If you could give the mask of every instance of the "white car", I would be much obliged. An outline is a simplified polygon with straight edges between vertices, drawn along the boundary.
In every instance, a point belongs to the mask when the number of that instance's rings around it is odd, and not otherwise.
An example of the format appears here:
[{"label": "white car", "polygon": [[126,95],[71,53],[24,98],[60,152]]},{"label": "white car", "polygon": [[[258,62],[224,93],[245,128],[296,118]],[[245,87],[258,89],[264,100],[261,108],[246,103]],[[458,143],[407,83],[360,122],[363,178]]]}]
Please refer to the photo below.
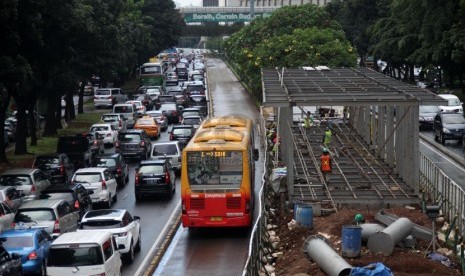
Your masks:
[{"label": "white car", "polygon": [[106,124],[93,124],[90,128],[90,132],[95,132],[102,136],[103,137],[103,141],[105,145],[110,145],[114,146],[114,145],[117,140],[118,134],[118,130],[113,124],[109,123],[104,123]]},{"label": "white car", "polygon": [[153,101],[155,101],[159,98],[158,97],[161,93],[161,89],[157,88],[147,88],[145,93],[150,96]]},{"label": "white car", "polygon": [[116,240],[118,250],[129,263],[132,263],[134,259],[134,253],[135,251],[139,252],[141,248],[141,234],[140,217],[136,216],[133,217],[126,209],[102,209],[100,210],[96,210],[88,211],[83,217],[80,223],[79,231],[84,230],[92,230],[103,229],[108,230],[112,233]]},{"label": "white car", "polygon": [[460,102],[460,99],[455,95],[449,94],[438,94],[438,96],[448,101],[448,105],[444,106],[439,106],[441,112],[451,112],[463,114],[463,109],[462,104],[464,103]]},{"label": "white car", "polygon": [[0,232],[2,232],[11,228],[13,221],[14,221],[15,213],[9,206],[6,202],[1,202],[0,205]]},{"label": "white car", "polygon": [[82,168],[77,170],[73,175],[72,182],[78,182],[82,184],[85,189],[93,191],[93,194],[90,195],[93,204],[103,203],[106,207],[110,208],[113,201],[117,201],[117,182],[115,177],[109,169],[105,167],[92,167],[90,168]]},{"label": "white car", "polygon": [[139,115],[145,115],[146,111],[146,107],[142,104],[142,101],[131,100],[124,102],[127,104],[134,104],[136,107],[138,116]]},{"label": "white car", "polygon": [[105,113],[107,114],[102,114],[100,121],[100,123],[108,123],[114,125],[115,127],[118,131],[122,131],[126,130],[126,122],[123,115],[118,113]]}]

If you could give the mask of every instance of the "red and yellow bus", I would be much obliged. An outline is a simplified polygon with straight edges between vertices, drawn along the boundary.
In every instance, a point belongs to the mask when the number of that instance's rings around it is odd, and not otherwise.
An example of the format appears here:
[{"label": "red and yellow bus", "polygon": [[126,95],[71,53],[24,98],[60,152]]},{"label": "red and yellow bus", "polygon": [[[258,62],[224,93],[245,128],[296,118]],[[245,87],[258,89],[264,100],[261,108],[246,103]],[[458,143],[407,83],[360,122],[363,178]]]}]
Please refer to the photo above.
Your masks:
[{"label": "red and yellow bus", "polygon": [[209,118],[202,123],[195,135],[183,150],[182,157],[181,187],[182,207],[182,221],[183,227],[247,227],[251,225],[253,217],[253,213],[255,162],[258,158],[258,151],[254,146],[254,140],[253,121],[248,117],[241,115],[226,116]]}]

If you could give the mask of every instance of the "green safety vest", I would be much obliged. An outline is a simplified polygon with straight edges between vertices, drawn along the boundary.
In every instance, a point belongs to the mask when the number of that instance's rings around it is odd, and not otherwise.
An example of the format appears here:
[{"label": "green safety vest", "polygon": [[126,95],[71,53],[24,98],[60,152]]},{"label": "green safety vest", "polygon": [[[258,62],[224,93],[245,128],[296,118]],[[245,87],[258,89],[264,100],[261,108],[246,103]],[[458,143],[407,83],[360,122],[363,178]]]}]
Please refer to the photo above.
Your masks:
[{"label": "green safety vest", "polygon": [[331,130],[327,130],[326,132],[325,130],[324,139],[324,144],[330,144],[331,142],[331,138],[332,134]]}]

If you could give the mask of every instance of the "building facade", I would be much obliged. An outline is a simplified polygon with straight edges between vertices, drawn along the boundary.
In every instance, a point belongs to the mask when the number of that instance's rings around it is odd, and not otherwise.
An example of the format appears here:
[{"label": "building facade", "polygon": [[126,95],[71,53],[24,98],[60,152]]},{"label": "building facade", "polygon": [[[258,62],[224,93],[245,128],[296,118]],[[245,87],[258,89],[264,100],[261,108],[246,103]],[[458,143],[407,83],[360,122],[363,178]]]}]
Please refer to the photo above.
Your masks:
[{"label": "building facade", "polygon": [[203,0],[203,2],[202,6],[205,7],[218,7],[219,5],[219,0]]},{"label": "building facade", "polygon": [[[328,3],[332,1],[330,0],[254,0],[254,6],[257,7],[276,7],[292,5],[314,4],[322,6],[327,4]],[[250,6],[251,0],[224,0],[226,1],[225,6],[230,7],[245,7]]]}]

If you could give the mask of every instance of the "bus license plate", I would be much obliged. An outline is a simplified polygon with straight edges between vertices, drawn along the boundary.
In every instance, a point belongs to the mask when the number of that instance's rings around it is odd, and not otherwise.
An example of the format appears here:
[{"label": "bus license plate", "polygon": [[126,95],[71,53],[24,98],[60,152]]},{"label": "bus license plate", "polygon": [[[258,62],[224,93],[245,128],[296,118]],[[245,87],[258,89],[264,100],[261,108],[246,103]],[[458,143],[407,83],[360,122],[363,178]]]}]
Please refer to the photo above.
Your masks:
[{"label": "bus license plate", "polygon": [[210,220],[212,221],[216,221],[214,222],[218,221],[222,221],[222,217],[211,217]]}]

